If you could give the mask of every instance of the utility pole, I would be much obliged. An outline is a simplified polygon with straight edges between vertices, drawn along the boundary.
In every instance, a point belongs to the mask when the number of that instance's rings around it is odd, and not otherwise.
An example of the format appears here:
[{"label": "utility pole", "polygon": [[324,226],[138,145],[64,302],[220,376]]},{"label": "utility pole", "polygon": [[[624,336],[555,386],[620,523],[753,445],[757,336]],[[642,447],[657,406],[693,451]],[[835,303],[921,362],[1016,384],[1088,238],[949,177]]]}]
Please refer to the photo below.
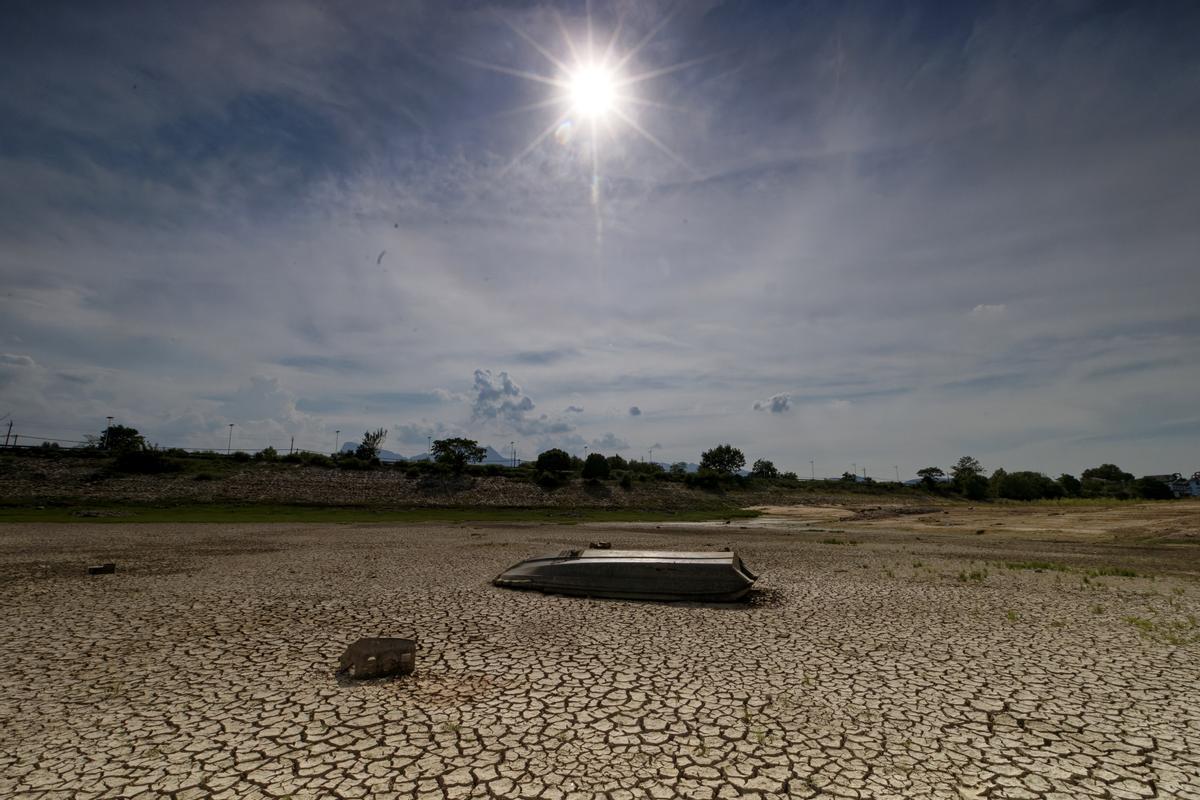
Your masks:
[{"label": "utility pole", "polygon": [[13,424],[13,420],[9,420],[6,433],[5,443],[5,447],[7,447],[9,443],[9,440]]},{"label": "utility pole", "polygon": [[511,441],[510,444],[512,455],[511,465],[514,469],[517,466],[516,455],[515,441]]},{"label": "utility pole", "polygon": [[427,435],[427,454],[432,460],[432,439],[431,435]]},{"label": "utility pole", "polygon": [[231,454],[232,436],[233,430],[235,423],[229,423],[229,435],[227,445],[227,455]]},{"label": "utility pole", "polygon": [[294,435],[291,436],[291,437],[289,449],[289,455],[293,454],[294,452]]},{"label": "utility pole", "polygon": [[815,481],[815,460],[810,459],[810,463],[812,479]]},{"label": "utility pole", "polygon": [[338,451],[338,447],[340,440],[340,429],[335,431],[335,450],[334,448],[335,455]]},{"label": "utility pole", "polygon": [[857,466],[856,462],[852,462],[852,475],[857,475]]},{"label": "utility pole", "polygon": [[105,435],[105,449],[111,449],[111,430],[114,417],[112,416],[106,416],[107,424]]},{"label": "utility pole", "polygon": [[864,464],[863,472],[864,482],[867,478],[867,468]]},{"label": "utility pole", "polygon": [[649,455],[650,463],[653,463],[653,447],[650,447],[648,451]]},{"label": "utility pole", "polygon": [[898,470],[898,465],[895,465],[894,467],[896,475],[896,483],[900,483],[899,471]]}]

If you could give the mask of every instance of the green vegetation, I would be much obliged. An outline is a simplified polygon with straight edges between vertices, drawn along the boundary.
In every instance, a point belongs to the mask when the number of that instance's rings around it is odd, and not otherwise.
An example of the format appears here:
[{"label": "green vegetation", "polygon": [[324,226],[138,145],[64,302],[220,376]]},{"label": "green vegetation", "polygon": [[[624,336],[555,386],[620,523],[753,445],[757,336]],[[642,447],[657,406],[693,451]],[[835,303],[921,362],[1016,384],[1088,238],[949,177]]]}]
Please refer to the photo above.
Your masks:
[{"label": "green vegetation", "polygon": [[722,476],[731,476],[743,468],[745,464],[745,457],[742,451],[728,444],[722,444],[702,453],[699,466],[701,470],[707,470]]},{"label": "green vegetation", "polygon": [[463,472],[467,465],[482,461],[486,456],[486,448],[479,446],[477,441],[464,438],[446,438],[432,442],[432,454],[437,463],[448,466],[455,474]]},{"label": "green vegetation", "polygon": [[1024,561],[1022,562],[1002,562],[1007,569],[1014,570],[1030,570],[1038,572],[1059,572],[1064,573],[1077,572],[1081,573],[1084,582],[1090,582],[1090,578],[1105,577],[1137,577],[1138,573],[1130,568],[1109,565],[1088,569],[1078,569],[1058,562]]},{"label": "green vegetation", "polygon": [[969,571],[963,571],[958,574],[957,580],[962,583],[972,582],[981,583],[987,578],[988,574],[987,569],[978,569]]},{"label": "green vegetation", "polygon": [[574,524],[584,522],[692,522],[757,517],[760,512],[740,509],[712,508],[685,511],[593,508],[583,509],[533,508],[376,508],[372,507],[257,504],[182,504],[176,505],[92,504],[85,506],[0,506],[0,523],[54,522],[119,523],[238,523],[289,522],[339,523],[512,522]]},{"label": "green vegetation", "polygon": [[1193,614],[1181,619],[1153,619],[1136,616],[1127,616],[1123,618],[1126,623],[1138,629],[1143,638],[1158,642],[1175,646],[1183,646],[1200,641],[1200,624]]},{"label": "green vegetation", "polygon": [[1028,561],[1026,562],[1009,562],[1005,563],[1006,568],[1013,570],[1031,570],[1039,572],[1047,571],[1064,572],[1068,572],[1072,571],[1070,567],[1059,563],[1047,562]]}]

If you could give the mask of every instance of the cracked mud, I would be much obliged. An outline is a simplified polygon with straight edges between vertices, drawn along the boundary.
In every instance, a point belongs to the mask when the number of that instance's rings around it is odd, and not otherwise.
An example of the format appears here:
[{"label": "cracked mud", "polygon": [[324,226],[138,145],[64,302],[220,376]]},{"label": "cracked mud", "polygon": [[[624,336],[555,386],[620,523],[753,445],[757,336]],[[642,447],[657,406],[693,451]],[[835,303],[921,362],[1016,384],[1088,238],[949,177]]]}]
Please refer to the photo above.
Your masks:
[{"label": "cracked mud", "polygon": [[[1154,548],[930,534],[920,537],[873,528],[841,536],[787,529],[505,526],[191,525],[7,525],[0,532],[0,795],[7,797],[484,797],[577,798],[687,797],[1200,798],[1200,590],[1196,547]],[[509,591],[490,586],[491,577],[523,557],[598,539],[617,547],[716,548],[732,542],[762,578],[755,603],[722,607],[600,601]],[[361,636],[410,634],[420,639],[416,674],[391,680],[339,684],[333,674],[344,646]],[[86,566],[115,560],[117,574],[88,577]],[[1138,577],[1104,575],[1100,565],[1123,566]]]}]

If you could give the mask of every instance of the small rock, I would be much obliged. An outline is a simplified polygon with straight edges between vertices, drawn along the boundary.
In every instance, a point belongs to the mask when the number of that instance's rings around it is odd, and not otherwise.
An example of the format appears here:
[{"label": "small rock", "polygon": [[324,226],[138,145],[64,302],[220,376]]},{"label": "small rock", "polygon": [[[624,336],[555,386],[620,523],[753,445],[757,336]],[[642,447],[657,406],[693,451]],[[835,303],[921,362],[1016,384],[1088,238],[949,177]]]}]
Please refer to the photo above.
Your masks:
[{"label": "small rock", "polygon": [[603,541],[590,542],[590,549],[611,549],[611,542]]},{"label": "small rock", "polygon": [[387,637],[361,638],[349,646],[341,657],[337,674],[357,679],[364,679],[411,674],[415,668],[415,653],[417,646],[415,639]]},{"label": "small rock", "polygon": [[89,566],[88,569],[88,574],[91,575],[114,574],[116,566],[114,562],[104,563],[104,564]]}]

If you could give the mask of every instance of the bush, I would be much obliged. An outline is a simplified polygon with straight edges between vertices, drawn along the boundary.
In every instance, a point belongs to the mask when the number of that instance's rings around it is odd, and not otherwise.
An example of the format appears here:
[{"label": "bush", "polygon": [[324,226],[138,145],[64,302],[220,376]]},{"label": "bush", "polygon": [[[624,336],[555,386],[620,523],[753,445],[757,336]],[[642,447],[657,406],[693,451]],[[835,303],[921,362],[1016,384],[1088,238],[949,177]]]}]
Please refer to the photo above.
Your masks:
[{"label": "bush", "polygon": [[128,450],[118,454],[113,465],[113,469],[118,472],[138,474],[159,474],[182,471],[183,466],[178,462],[166,459],[161,453],[151,450]]},{"label": "bush", "polygon": [[278,461],[279,457],[275,448],[269,446],[255,454],[254,458],[259,461],[272,462]]},{"label": "bush", "polygon": [[572,468],[572,463],[570,455],[561,449],[553,448],[538,455],[536,463],[536,469],[541,472],[549,472],[553,473],[570,471]]},{"label": "bush", "polygon": [[771,461],[764,459],[759,459],[754,462],[751,471],[752,477],[763,479],[776,479],[779,475],[778,470]]},{"label": "bush", "polygon": [[719,491],[721,488],[721,476],[710,470],[706,469],[702,469],[694,473],[690,473],[686,475],[684,481],[687,487],[707,491]]},{"label": "bush", "polygon": [[338,458],[335,465],[340,469],[355,471],[365,471],[377,468],[382,465],[377,458],[370,459],[347,455]]},{"label": "bush", "polygon": [[251,456],[249,453],[242,451],[237,451],[232,454],[232,459],[236,462],[248,462],[251,460]]},{"label": "bush", "polygon": [[964,497],[973,501],[983,501],[988,497],[989,489],[989,481],[980,474],[963,475],[959,480],[959,486]]},{"label": "bush", "polygon": [[622,489],[628,490],[632,489],[633,482],[632,477],[630,473],[626,472],[620,480],[619,484]]},{"label": "bush", "polygon": [[539,471],[536,475],[535,482],[538,486],[548,491],[556,489],[563,485],[565,481],[561,473],[545,471]]},{"label": "bush", "polygon": [[1005,474],[996,489],[1001,498],[1026,501],[1040,499],[1053,499],[1063,496],[1063,489],[1059,484],[1041,473],[1029,471],[1019,471]]},{"label": "bush", "polygon": [[1168,485],[1162,481],[1147,477],[1143,477],[1133,482],[1133,490],[1137,496],[1143,499],[1154,500],[1167,500],[1174,499],[1174,494]]},{"label": "bush", "polygon": [[608,460],[602,455],[598,453],[590,453],[583,466],[582,473],[582,478],[590,480],[602,480],[610,478],[611,470]]}]

